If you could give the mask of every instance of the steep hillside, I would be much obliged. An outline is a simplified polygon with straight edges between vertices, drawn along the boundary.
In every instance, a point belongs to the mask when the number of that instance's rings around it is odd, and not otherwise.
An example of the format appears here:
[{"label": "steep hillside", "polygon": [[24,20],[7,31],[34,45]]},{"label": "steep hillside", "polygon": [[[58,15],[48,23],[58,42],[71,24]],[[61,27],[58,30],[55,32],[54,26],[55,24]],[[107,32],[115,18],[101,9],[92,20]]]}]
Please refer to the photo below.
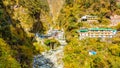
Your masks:
[{"label": "steep hillside", "polygon": [[92,15],[97,16],[101,19],[99,19],[99,23],[103,24],[101,23],[105,24],[104,21],[108,22],[108,20],[110,17],[110,16],[115,14],[120,15],[119,13],[120,11],[118,1],[114,0],[107,0],[103,1],[97,0],[96,1],[94,0],[88,1],[90,0],[83,1],[85,0],[66,0],[65,3],[65,4],[61,11],[61,15],[60,13],[58,20],[60,24],[61,22],[64,26],[66,25],[71,23],[69,22],[78,22],[77,20],[83,16],[86,15]]},{"label": "steep hillside", "polygon": [[[65,0],[65,3],[61,11],[57,20],[57,22],[58,22],[56,26],[58,26],[60,28],[64,28],[66,32],[66,36],[69,36],[69,37],[66,38],[70,38],[70,36],[79,36],[75,33],[75,29],[76,30],[82,27],[88,28],[89,27],[110,27],[107,25],[110,25],[110,16],[115,15],[115,14],[120,15],[119,13],[120,11],[119,6],[119,2],[116,0],[107,0],[103,1],[103,0],[102,1],[98,0],[90,0],[92,1],[87,0],[83,1],[85,0]],[[79,23],[79,19],[83,16],[86,16],[84,15],[88,15],[97,16],[98,18],[98,22],[93,22],[89,24],[90,23],[80,22]]]},{"label": "steep hillside", "polygon": [[[120,49],[119,44],[120,46],[120,41],[119,39],[120,37],[116,35],[116,36],[112,38],[107,38],[103,40],[105,41],[101,40],[104,38],[88,38],[80,40],[78,37],[80,36],[77,31],[83,28],[91,28],[95,27],[100,28],[100,27],[107,28],[115,28],[109,26],[110,24],[110,16],[115,15],[120,15],[120,9],[119,5],[120,5],[118,1],[116,0],[65,0],[65,3],[57,20],[58,23],[57,24],[60,28],[64,28],[66,36],[67,43],[68,43],[66,47],[65,45],[64,52],[64,68],[119,68],[120,66],[118,63],[120,63],[120,57],[119,52],[120,54]],[[86,15],[97,16],[98,18],[98,22],[91,22],[93,23],[83,21],[79,21],[80,18]],[[91,55],[90,51],[93,51],[97,54]],[[118,25],[117,28],[119,30],[120,25]]]},{"label": "steep hillside", "polygon": [[[37,51],[33,45],[33,44],[35,41],[34,37],[36,32],[41,32],[43,33],[45,29],[45,22],[43,25],[43,22],[41,20],[41,16],[44,13],[48,14],[49,10],[49,8],[45,0],[40,0],[36,1],[35,0],[31,1],[21,0],[20,1],[16,0],[4,0],[0,1],[0,61],[0,68],[32,68],[32,63],[33,59],[32,59],[34,55],[38,53],[40,51]],[[44,1],[44,3],[42,2]]]},{"label": "steep hillside", "polygon": [[[99,38],[88,38],[80,40],[79,37],[78,30],[84,28],[101,27],[106,28],[114,28],[115,30],[120,30],[120,24],[114,27],[109,26],[111,20],[111,16],[118,15],[119,17],[120,13],[120,0],[0,0],[0,68],[33,68],[31,67],[41,68],[40,66],[44,67],[45,66],[53,67],[76,68],[120,68],[120,35],[119,31],[118,31],[117,35],[112,38],[107,38],[103,39]],[[96,21],[92,22],[82,21],[82,17],[86,16],[93,16],[97,17]],[[66,42],[68,43],[66,47],[59,48],[60,44],[65,44],[66,46]],[[91,55],[90,51],[94,51],[94,55]],[[64,62],[62,62],[62,57],[63,59]],[[51,49],[49,48],[53,49],[55,50],[49,50]],[[59,49],[55,49],[53,48],[58,48]],[[52,28],[53,26],[53,29],[49,29]],[[65,33],[65,38],[64,36]]]},{"label": "steep hillside", "polygon": [[54,24],[59,15],[60,11],[62,8],[65,0],[47,0],[50,8],[50,14],[52,17],[53,22]]}]

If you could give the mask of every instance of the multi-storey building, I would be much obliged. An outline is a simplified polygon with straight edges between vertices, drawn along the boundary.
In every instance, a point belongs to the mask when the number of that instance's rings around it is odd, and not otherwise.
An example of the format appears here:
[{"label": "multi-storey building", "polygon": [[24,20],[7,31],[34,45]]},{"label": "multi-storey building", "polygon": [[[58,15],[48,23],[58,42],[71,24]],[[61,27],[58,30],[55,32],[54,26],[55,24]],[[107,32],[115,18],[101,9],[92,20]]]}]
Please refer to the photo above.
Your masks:
[{"label": "multi-storey building", "polygon": [[37,37],[39,41],[40,38],[40,40],[44,40],[46,38],[47,39],[54,38],[59,41],[61,45],[66,45],[67,44],[65,39],[64,30],[63,29],[61,30],[55,29],[51,29],[46,33],[48,34],[44,34],[40,35],[39,33],[36,33],[36,39]]},{"label": "multi-storey building", "polygon": [[110,16],[110,20],[111,22],[110,26],[115,26],[119,24],[120,24],[120,16],[118,15],[112,15],[114,16]]},{"label": "multi-storey building", "polygon": [[83,29],[79,30],[79,37],[80,39],[88,37],[92,38],[96,37],[103,38],[111,38],[116,34],[117,30],[109,28],[90,28],[88,29]]},{"label": "multi-storey building", "polygon": [[78,21],[79,22],[83,21],[92,22],[97,22],[98,21],[98,17],[97,16],[85,15],[86,16],[82,16]]}]

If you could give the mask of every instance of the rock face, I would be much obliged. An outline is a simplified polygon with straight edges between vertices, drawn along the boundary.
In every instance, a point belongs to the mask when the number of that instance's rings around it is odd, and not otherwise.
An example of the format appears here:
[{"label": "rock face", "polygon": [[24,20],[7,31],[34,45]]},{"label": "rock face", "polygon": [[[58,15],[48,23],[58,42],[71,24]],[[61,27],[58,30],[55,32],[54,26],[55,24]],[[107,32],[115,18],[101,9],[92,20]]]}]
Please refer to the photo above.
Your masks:
[{"label": "rock face", "polygon": [[43,52],[42,55],[38,55],[34,57],[33,68],[63,68],[64,65],[62,60],[63,54],[64,56],[63,50],[64,46],[61,46],[59,47],[55,50],[51,50],[48,52]]},{"label": "rock face", "polygon": [[53,68],[53,64],[54,63],[50,62],[50,60],[46,58],[42,55],[37,55],[39,56],[35,56],[34,59],[33,68]]},{"label": "rock face", "polygon": [[50,12],[53,17],[53,21],[57,20],[55,19],[55,17],[56,19],[59,14],[60,10],[61,10],[65,0],[47,0],[50,8]]},{"label": "rock face", "polygon": [[[65,40],[66,39],[58,39],[59,43],[60,41],[61,46],[60,46],[54,50],[51,50],[47,52],[44,52],[40,55],[38,55],[34,57],[33,68],[63,68],[64,66],[62,59],[64,54],[63,49],[64,49],[64,45],[66,45],[67,44]],[[39,43],[39,38],[37,39],[38,41]],[[63,34],[62,33],[62,35],[63,35]],[[38,36],[37,35],[37,37],[38,37]],[[60,35],[60,37],[61,37],[61,36]]]}]

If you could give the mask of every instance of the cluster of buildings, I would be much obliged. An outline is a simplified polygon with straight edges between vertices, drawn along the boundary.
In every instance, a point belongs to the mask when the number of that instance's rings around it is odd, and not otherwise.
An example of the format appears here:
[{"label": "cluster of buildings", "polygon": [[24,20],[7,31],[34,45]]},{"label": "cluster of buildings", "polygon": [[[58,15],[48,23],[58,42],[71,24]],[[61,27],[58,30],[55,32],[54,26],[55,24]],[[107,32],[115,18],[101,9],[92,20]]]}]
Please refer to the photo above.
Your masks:
[{"label": "cluster of buildings", "polygon": [[59,39],[60,40],[61,39],[65,39],[64,34],[64,32],[60,30],[54,29],[52,29],[48,31],[47,34],[41,35],[38,36],[41,38],[54,38],[58,40]]},{"label": "cluster of buildings", "polygon": [[88,15],[84,15],[86,16],[82,16],[78,21],[79,22],[84,22],[82,21],[87,22],[98,22],[98,17],[96,16]]},{"label": "cluster of buildings", "polygon": [[[112,38],[114,35],[115,37],[115,35],[117,32],[117,30],[110,28],[83,28],[85,29],[81,29],[78,31],[79,35],[79,39],[88,38],[86,37],[91,38]],[[63,30],[54,29],[50,28],[52,29],[48,30],[47,34],[41,35],[37,35],[38,37],[42,39],[46,38],[50,39],[48,38],[54,38],[60,42],[63,43],[65,43],[65,39],[64,32]],[[80,21],[85,21],[89,22],[92,21],[93,22],[98,21],[98,17],[96,16],[86,15],[82,17],[81,17]],[[113,16],[109,17],[111,18],[112,25],[117,25],[120,20],[120,18],[119,20],[120,16],[118,17],[119,16]]]},{"label": "cluster of buildings", "polygon": [[48,30],[49,31],[45,34],[41,34],[43,35],[37,33],[36,36],[37,37],[41,40],[47,39],[54,38],[60,42],[60,44],[64,44],[62,45],[66,44],[65,36],[64,35],[64,31],[62,30],[55,29],[52,29]]},{"label": "cluster of buildings", "polygon": [[[87,37],[92,38],[96,37],[99,38],[112,38],[114,35],[115,37],[115,35],[117,32],[117,30],[110,28],[83,28],[85,29],[81,29],[78,31],[79,35],[79,39],[82,39]],[[84,21],[82,22],[89,22],[87,23],[92,22],[98,22],[98,17],[96,16],[88,15],[84,15],[86,16],[82,16],[78,21],[80,22]],[[120,22],[120,16],[116,15],[112,16],[110,16],[111,25],[110,23],[111,26],[115,26],[119,24]]]}]

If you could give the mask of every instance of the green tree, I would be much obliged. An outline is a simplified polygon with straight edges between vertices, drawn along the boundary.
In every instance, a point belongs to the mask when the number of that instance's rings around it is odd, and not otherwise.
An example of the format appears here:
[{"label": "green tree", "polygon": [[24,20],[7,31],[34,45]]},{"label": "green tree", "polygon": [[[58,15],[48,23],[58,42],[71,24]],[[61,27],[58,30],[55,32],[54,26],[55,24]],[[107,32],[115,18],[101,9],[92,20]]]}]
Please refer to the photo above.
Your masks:
[{"label": "green tree", "polygon": [[7,43],[6,45],[6,42],[4,40],[0,38],[0,68],[21,68],[20,64],[18,63],[14,57],[12,57],[13,55],[13,53],[11,49]]},{"label": "green tree", "polygon": [[58,46],[60,46],[60,44],[57,40],[53,38],[54,39],[46,39],[44,43],[52,49],[54,49]]}]

